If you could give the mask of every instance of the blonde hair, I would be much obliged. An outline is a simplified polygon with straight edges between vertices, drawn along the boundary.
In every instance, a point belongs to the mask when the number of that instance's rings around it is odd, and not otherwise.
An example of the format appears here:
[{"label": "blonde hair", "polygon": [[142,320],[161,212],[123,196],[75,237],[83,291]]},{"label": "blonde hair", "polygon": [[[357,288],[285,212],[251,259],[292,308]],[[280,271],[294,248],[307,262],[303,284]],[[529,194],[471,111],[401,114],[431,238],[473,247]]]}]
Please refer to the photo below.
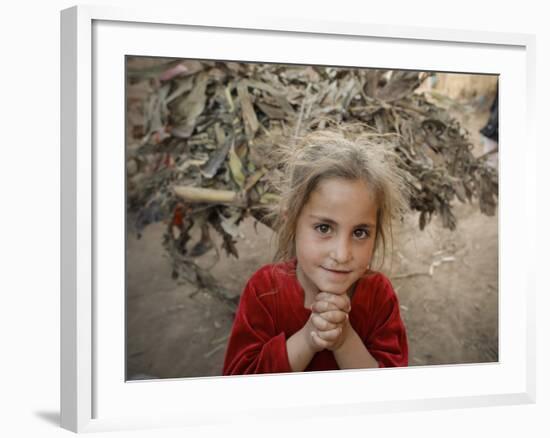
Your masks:
[{"label": "blonde hair", "polygon": [[393,152],[394,146],[385,137],[378,134],[355,134],[351,131],[331,129],[311,132],[300,138],[293,144],[280,147],[279,158],[283,172],[282,177],[278,184],[281,188],[280,201],[272,213],[277,242],[275,257],[275,261],[288,261],[296,256],[295,239],[297,222],[303,208],[321,181],[332,178],[339,178],[364,181],[374,194],[378,210],[375,238],[374,254],[382,247],[382,265],[384,260],[388,239],[393,243],[392,219],[402,215],[407,205],[407,188],[403,172],[397,165],[397,155]]}]

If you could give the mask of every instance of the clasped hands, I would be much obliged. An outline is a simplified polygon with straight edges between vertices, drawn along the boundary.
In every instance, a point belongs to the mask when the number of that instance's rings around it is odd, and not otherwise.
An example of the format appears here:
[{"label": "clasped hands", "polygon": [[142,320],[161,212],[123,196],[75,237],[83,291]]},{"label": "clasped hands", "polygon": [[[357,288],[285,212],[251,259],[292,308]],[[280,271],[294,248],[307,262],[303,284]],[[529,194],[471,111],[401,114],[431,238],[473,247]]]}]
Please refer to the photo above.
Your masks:
[{"label": "clasped hands", "polygon": [[320,351],[326,349],[333,351],[339,348],[345,340],[349,330],[349,318],[348,314],[351,309],[351,304],[347,293],[339,294],[324,292],[319,292],[316,296],[314,302],[311,307],[312,313],[308,322],[311,326],[310,337],[310,343],[315,351]]}]

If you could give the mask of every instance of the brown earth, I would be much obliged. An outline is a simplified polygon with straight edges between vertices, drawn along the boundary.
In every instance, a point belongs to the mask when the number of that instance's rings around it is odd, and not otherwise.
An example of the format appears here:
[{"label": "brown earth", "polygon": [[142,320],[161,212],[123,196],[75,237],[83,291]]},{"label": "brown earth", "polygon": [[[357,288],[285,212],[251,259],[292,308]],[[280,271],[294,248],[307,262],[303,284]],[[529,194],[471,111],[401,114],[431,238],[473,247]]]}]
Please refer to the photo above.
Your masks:
[{"label": "brown earth", "polygon": [[[418,231],[415,218],[410,217],[396,233],[395,252],[385,271],[391,279],[400,301],[401,311],[407,330],[410,347],[410,365],[424,365],[492,362],[498,360],[498,250],[497,217],[487,217],[480,214],[473,205],[457,206],[458,228],[453,232],[443,229],[435,222],[422,232]],[[127,318],[128,377],[142,374],[159,377],[211,376],[220,374],[226,341],[232,323],[233,313],[227,305],[207,292],[187,284],[179,284],[171,279],[171,270],[160,243],[163,230],[161,223],[148,227],[140,241],[131,236],[128,240]],[[240,260],[222,256],[211,272],[224,288],[239,294],[248,278],[257,268],[271,260],[270,240],[271,231],[259,223],[255,232],[253,218],[242,225],[243,238],[238,245]],[[215,258],[213,253],[200,260],[206,266]]]}]

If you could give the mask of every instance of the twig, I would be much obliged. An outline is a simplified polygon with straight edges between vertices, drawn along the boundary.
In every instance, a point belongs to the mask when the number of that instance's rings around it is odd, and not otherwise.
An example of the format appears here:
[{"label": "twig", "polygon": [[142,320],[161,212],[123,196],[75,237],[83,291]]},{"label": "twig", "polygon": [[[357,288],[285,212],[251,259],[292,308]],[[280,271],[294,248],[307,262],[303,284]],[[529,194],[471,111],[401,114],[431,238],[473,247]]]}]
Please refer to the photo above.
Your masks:
[{"label": "twig", "polygon": [[207,359],[217,352],[225,347],[225,344],[221,343],[203,355],[204,358]]},{"label": "twig", "polygon": [[215,339],[210,342],[211,345],[216,345],[225,342],[229,337],[229,335],[227,334],[223,336]]},{"label": "twig", "polygon": [[392,279],[400,279],[407,278],[415,276],[432,276],[427,272],[411,272],[413,273],[402,274],[394,276],[392,276]]},{"label": "twig", "polygon": [[484,158],[489,155],[496,153],[498,153],[499,149],[498,145],[492,149],[483,154],[478,157],[477,158],[478,161],[482,160]]},{"label": "twig", "polygon": [[309,82],[306,88],[304,98],[303,98],[298,119],[296,126],[295,133],[295,139],[299,136],[302,120],[304,112],[304,108],[309,94],[309,91],[311,87],[311,83]]}]

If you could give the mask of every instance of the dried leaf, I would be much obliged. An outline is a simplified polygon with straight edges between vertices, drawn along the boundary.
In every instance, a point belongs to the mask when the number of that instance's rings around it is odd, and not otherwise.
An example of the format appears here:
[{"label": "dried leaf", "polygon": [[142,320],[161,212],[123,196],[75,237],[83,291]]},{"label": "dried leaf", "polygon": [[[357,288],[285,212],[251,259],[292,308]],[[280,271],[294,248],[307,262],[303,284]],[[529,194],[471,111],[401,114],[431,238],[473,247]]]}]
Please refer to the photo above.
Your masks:
[{"label": "dried leaf", "polygon": [[201,237],[199,241],[195,245],[190,252],[190,256],[195,257],[199,257],[207,252],[214,247],[214,243],[212,241],[209,232],[208,222],[204,221],[201,225]]},{"label": "dried leaf", "polygon": [[179,97],[192,89],[194,81],[193,77],[189,76],[175,81],[175,88],[166,99],[166,104],[168,104]]},{"label": "dried leaf", "polygon": [[220,123],[216,123],[215,126],[215,131],[216,141],[218,145],[222,145],[225,144],[226,140],[226,135],[224,130],[221,126]]},{"label": "dried leaf", "polygon": [[[292,119],[295,115],[295,111],[289,103],[287,97],[287,93],[284,88],[275,87],[271,85],[259,81],[249,80],[243,81],[248,87],[264,91],[272,98],[274,102],[271,104],[277,106],[286,113],[286,119]],[[264,102],[270,104],[267,100],[267,96],[264,96]]]},{"label": "dried leaf", "polygon": [[235,150],[234,143],[232,143],[230,148],[229,155],[229,165],[233,179],[237,183],[240,188],[243,188],[245,177],[243,173],[243,168],[242,163],[240,159]]},{"label": "dried leaf", "polygon": [[167,81],[179,76],[190,75],[197,73],[203,69],[201,62],[193,60],[186,60],[167,69],[158,76],[161,81]]},{"label": "dried leaf", "polygon": [[261,204],[272,204],[280,201],[280,196],[276,194],[267,192],[267,193],[262,194],[260,201]]},{"label": "dried leaf", "polygon": [[418,220],[418,225],[421,230],[423,230],[426,226],[426,212],[424,211],[420,213],[420,217]]},{"label": "dried leaf", "polygon": [[453,188],[456,196],[462,203],[466,202],[466,193],[462,181],[458,180],[453,180],[452,185],[453,183]]},{"label": "dried leaf", "polygon": [[142,68],[127,68],[126,72],[128,79],[141,80],[156,78],[165,71],[175,66],[181,62],[178,60],[172,60],[168,62],[161,62],[158,64],[153,66]]},{"label": "dried leaf", "polygon": [[234,212],[229,218],[227,218],[221,214],[219,214],[220,218],[220,224],[224,231],[233,237],[237,237],[241,235],[237,224],[239,221],[241,216],[238,212]]},{"label": "dried leaf", "polygon": [[233,143],[228,139],[223,146],[218,149],[210,158],[203,168],[201,169],[201,173],[208,179],[212,178],[218,171],[220,167],[225,161],[228,153],[231,148]]},{"label": "dried leaf", "polygon": [[250,96],[248,92],[247,85],[245,81],[241,81],[237,86],[237,90],[240,101],[243,120],[246,134],[249,140],[253,139],[256,133],[259,128],[259,123],[254,110]]},{"label": "dried leaf", "polygon": [[420,85],[421,81],[418,72],[410,71],[393,71],[389,79],[386,83],[377,93],[377,97],[387,102],[391,102],[402,99],[410,94]]},{"label": "dried leaf", "polygon": [[162,81],[166,81],[174,78],[180,75],[188,72],[188,68],[182,63],[180,63],[175,66],[170,68],[166,70],[162,73],[160,74],[159,79]]},{"label": "dried leaf", "polygon": [[227,101],[229,108],[229,109],[232,114],[235,110],[235,107],[231,94],[229,87],[226,87],[224,91],[225,91],[225,97]]},{"label": "dried leaf", "polygon": [[275,120],[286,119],[288,114],[279,107],[265,103],[260,101],[255,104],[260,108],[261,112],[262,111],[270,118],[268,119]]},{"label": "dried leaf", "polygon": [[245,185],[244,188],[245,191],[248,191],[254,187],[257,183],[265,174],[267,172],[265,168],[261,168],[263,169],[257,171],[252,175],[248,177]]},{"label": "dried leaf", "polygon": [[195,127],[196,121],[198,117],[204,110],[206,102],[206,88],[208,81],[208,74],[202,73],[197,77],[192,89],[188,95],[181,99],[177,106],[175,115],[177,126],[171,131],[180,138],[186,138],[190,137]]}]

